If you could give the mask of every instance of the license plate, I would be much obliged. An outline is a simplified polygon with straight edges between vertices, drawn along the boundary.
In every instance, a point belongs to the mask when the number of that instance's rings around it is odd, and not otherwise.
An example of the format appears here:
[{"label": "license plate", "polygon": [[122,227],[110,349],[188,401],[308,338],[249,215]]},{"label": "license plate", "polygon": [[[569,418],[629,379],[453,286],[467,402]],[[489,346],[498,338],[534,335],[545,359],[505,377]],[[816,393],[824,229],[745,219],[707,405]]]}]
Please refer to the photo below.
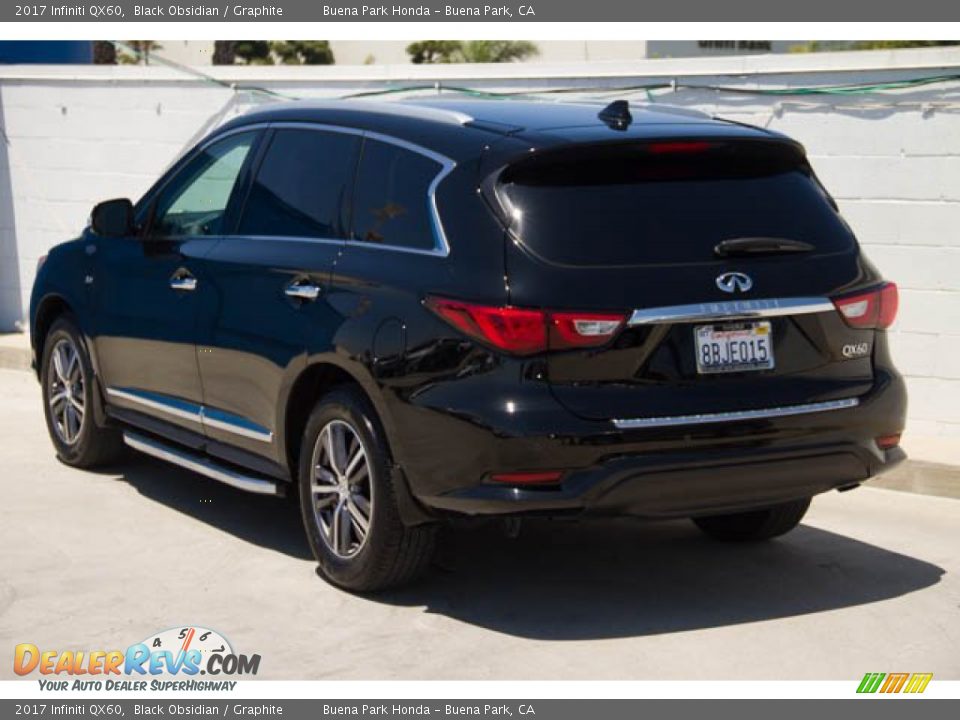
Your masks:
[{"label": "license plate", "polygon": [[774,361],[771,326],[768,321],[731,325],[703,325],[695,327],[697,369],[699,374],[736,372],[774,369]]}]

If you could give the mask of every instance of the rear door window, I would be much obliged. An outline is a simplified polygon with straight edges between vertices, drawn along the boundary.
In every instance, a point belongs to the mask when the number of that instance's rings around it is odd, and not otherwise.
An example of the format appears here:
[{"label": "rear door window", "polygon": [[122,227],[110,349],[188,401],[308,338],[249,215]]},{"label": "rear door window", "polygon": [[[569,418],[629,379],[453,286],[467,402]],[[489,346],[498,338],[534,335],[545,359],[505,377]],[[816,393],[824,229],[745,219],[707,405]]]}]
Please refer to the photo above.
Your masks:
[{"label": "rear door window", "polygon": [[237,234],[252,236],[274,236],[343,239],[347,236],[349,200],[360,142],[359,136],[318,130],[289,128],[276,130],[249,191]]},{"label": "rear door window", "polygon": [[359,241],[372,244],[428,251],[436,248],[437,242],[433,226],[429,190],[434,180],[443,169],[441,163],[420,153],[389,143],[367,139],[362,153],[354,205],[354,238]]},{"label": "rear door window", "polygon": [[502,173],[497,193],[513,232],[526,248],[549,262],[571,266],[621,266],[714,262],[714,247],[723,240],[748,237],[785,238],[813,244],[816,254],[843,252],[854,247],[853,237],[796,149],[771,143],[666,142],[589,148],[551,153],[516,164]]}]

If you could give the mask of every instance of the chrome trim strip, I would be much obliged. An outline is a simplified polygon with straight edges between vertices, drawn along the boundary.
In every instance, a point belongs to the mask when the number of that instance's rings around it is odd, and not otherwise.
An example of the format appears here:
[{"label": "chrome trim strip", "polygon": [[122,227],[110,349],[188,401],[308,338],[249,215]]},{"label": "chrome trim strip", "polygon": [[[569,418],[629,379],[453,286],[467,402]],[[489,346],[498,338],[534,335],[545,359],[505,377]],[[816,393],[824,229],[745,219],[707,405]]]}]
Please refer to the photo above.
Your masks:
[{"label": "chrome trim strip", "polygon": [[273,242],[293,242],[300,243],[304,242],[344,246],[351,242],[344,239],[297,236],[284,236],[262,235],[247,234],[243,235],[234,235],[224,236],[224,241],[230,241],[239,238],[245,238],[264,239]]},{"label": "chrome trim strip", "polygon": [[369,138],[398,146],[429,158],[442,165],[455,164],[452,159],[437,152],[406,140],[382,133],[374,131],[362,131],[363,135]]},{"label": "chrome trim strip", "polygon": [[833,304],[827,297],[794,297],[765,299],[721,301],[638,309],[633,312],[628,322],[630,326],[676,322],[693,322],[702,321],[744,319],[818,313],[836,310]]},{"label": "chrome trim strip", "polygon": [[[373,243],[353,240],[311,237],[291,236],[245,235],[244,237],[263,239],[279,242],[285,241],[314,243],[334,245],[379,251],[389,251],[422,255],[442,258],[448,255],[449,251],[437,248],[429,249],[411,248],[393,245]],[[225,240],[229,240],[238,236],[225,236]]]},{"label": "chrome trim strip", "polygon": [[[181,401],[183,407],[178,407],[172,399],[170,401],[152,398],[133,390],[109,387],[105,390],[108,396],[128,401],[169,415],[201,424],[203,423],[202,407]],[[196,410],[188,409],[196,407]]]},{"label": "chrome trim strip", "polygon": [[[185,150],[175,158],[173,162],[164,169],[163,174],[167,173],[176,165],[181,162],[192,158],[214,143],[237,134],[265,130],[269,125],[265,121],[238,126],[222,132],[217,126],[192,145],[188,142]],[[151,187],[148,193],[154,196],[162,192],[165,187],[171,182],[178,173],[173,173],[170,177],[166,178],[160,187]],[[165,179],[161,176],[161,180]]]},{"label": "chrome trim strip", "polygon": [[[148,394],[133,390],[108,387],[106,391],[108,396],[121,399],[176,417],[198,423],[205,428],[213,428],[263,442],[269,443],[273,441],[273,432],[246,419],[227,412],[195,405],[186,401],[147,396]],[[192,410],[187,408],[197,408]]]},{"label": "chrome trim strip", "polygon": [[710,413],[690,415],[621,419],[611,420],[618,429],[630,429],[695,425],[720,422],[731,422],[782,417],[852,408],[858,406],[860,402],[858,398],[849,398],[815,403],[750,410]]},{"label": "chrome trim strip", "polygon": [[265,428],[242,418],[223,411],[214,410],[204,406],[202,413],[204,427],[217,429],[259,441],[269,443],[273,441],[273,433]]},{"label": "chrome trim strip", "polygon": [[290,121],[278,120],[276,121],[266,121],[262,124],[269,128],[283,128],[304,129],[331,132],[362,137],[367,133],[363,129],[342,125],[334,125],[321,122],[299,121]]},{"label": "chrome trim strip", "polygon": [[176,448],[144,436],[126,430],[123,434],[124,443],[136,450],[187,469],[239,489],[254,493],[276,495],[278,491],[277,484],[268,480],[250,476],[217,464],[206,458],[189,454]]}]

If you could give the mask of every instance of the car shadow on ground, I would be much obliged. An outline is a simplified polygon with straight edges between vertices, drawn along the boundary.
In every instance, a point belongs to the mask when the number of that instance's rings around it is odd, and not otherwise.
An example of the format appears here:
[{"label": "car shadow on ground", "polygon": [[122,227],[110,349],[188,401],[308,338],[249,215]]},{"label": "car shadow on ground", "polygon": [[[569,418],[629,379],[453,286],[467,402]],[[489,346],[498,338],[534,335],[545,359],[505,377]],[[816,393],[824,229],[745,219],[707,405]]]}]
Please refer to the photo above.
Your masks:
[{"label": "car shadow on ground", "polygon": [[146,497],[192,517],[247,542],[302,560],[312,560],[313,556],[303,532],[299,508],[292,500],[243,492],[208,478],[152,458],[131,452],[122,464],[107,468],[102,471],[126,482]]},{"label": "car shadow on ground", "polygon": [[[510,540],[496,525],[442,530],[437,561],[427,576],[413,586],[357,599],[366,602],[416,607],[510,635],[543,640],[581,640],[655,635],[790,617],[857,606],[895,598],[937,584],[945,571],[936,565],[806,524],[779,540],[756,545],[724,544],[705,539],[688,521],[650,523],[624,518],[613,519],[525,521],[519,538]],[[247,494],[148,458],[135,458],[117,470],[122,478],[145,496],[253,544],[305,560],[311,559],[294,502]]]}]

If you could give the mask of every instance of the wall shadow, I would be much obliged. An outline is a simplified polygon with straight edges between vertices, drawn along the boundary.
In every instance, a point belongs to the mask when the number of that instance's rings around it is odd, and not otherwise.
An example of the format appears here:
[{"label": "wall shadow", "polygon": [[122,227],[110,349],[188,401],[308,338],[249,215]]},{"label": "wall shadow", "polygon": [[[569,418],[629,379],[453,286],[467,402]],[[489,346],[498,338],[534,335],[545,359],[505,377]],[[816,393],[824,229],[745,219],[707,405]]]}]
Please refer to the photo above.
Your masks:
[{"label": "wall shadow", "polygon": [[[582,640],[655,635],[811,614],[883,601],[937,584],[946,571],[934,564],[832,532],[805,525],[779,540],[759,545],[720,544],[703,537],[688,521],[649,523],[628,518],[610,519],[525,521],[520,537],[511,541],[493,524],[442,530],[437,563],[424,579],[408,588],[360,598],[356,601],[416,607],[506,634],[540,640]],[[300,559],[312,560],[293,501],[247,494],[150,458],[136,457],[113,471],[147,497],[248,542]]]}]

